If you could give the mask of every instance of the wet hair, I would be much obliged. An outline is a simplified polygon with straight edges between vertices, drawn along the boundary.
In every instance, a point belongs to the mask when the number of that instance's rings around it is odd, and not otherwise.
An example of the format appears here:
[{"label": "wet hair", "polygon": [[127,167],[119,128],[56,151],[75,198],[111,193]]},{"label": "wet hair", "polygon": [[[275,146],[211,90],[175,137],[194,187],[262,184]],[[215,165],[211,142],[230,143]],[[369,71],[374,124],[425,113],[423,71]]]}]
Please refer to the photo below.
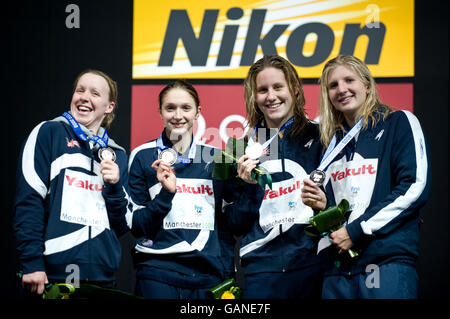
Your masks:
[{"label": "wet hair", "polygon": [[73,93],[75,92],[78,84],[79,79],[85,74],[94,74],[103,77],[106,81],[108,85],[109,89],[109,101],[115,103],[114,107],[111,113],[106,114],[101,124],[102,127],[109,129],[112,122],[113,122],[115,115],[115,111],[118,105],[118,88],[117,84],[110,76],[103,72],[98,70],[92,69],[88,69],[81,72],[77,77],[74,83],[73,88]]},{"label": "wet hair", "polygon": [[[319,125],[321,134],[321,140],[325,148],[329,144],[335,132],[339,129],[345,131],[343,124],[345,120],[343,113],[337,110],[333,105],[330,100],[328,92],[328,80],[329,74],[339,66],[344,66],[353,71],[362,83],[367,87],[368,91],[365,102],[357,112],[357,118],[363,117],[363,128],[367,128],[369,117],[372,121],[372,127],[375,126],[379,118],[385,118],[393,111],[386,105],[382,104],[377,93],[375,81],[370,71],[364,62],[354,56],[348,55],[340,55],[328,61],[325,65],[321,76],[319,80],[320,86],[320,97],[319,101],[320,119]],[[373,116],[378,113],[384,116]]]},{"label": "wet hair", "polygon": [[302,84],[297,72],[290,62],[278,55],[267,55],[255,62],[250,68],[244,83],[244,94],[249,127],[250,126],[252,128],[264,119],[264,114],[260,111],[256,102],[256,94],[257,90],[256,79],[258,74],[265,69],[269,67],[275,68],[282,71],[286,80],[289,90],[294,102],[293,109],[294,107],[294,122],[288,136],[291,137],[298,137],[302,132],[308,122],[308,120],[304,112],[305,99]]}]

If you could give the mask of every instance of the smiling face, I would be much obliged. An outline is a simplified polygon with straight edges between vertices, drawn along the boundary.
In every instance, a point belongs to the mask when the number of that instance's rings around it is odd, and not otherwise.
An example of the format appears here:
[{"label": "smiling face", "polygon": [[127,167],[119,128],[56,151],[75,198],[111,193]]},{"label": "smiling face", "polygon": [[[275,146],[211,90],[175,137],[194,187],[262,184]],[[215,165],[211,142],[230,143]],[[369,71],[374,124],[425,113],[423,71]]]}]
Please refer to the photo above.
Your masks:
[{"label": "smiling face", "polygon": [[166,132],[166,136],[173,142],[177,142],[181,136],[185,136],[186,133],[190,137],[193,131],[194,121],[200,116],[200,106],[197,106],[193,97],[185,90],[181,88],[172,88],[164,94],[160,108],[160,115],[163,121]]},{"label": "smiling face", "polygon": [[115,103],[110,101],[109,96],[109,87],[107,81],[102,76],[91,73],[84,73],[79,79],[75,87],[70,107],[71,113],[78,122],[96,134],[105,116],[113,111]]},{"label": "smiling face", "polygon": [[294,113],[293,105],[294,101],[290,91],[283,72],[279,69],[272,67],[266,67],[256,75],[256,92],[255,101],[259,109],[262,113],[269,128],[280,128]]},{"label": "smiling face", "polygon": [[367,95],[369,91],[367,86],[364,84],[356,73],[348,67],[343,65],[339,65],[329,73],[327,83],[328,83],[327,87],[329,99],[335,109],[343,113],[346,120],[349,126],[355,124],[358,110],[360,109],[366,100]]}]

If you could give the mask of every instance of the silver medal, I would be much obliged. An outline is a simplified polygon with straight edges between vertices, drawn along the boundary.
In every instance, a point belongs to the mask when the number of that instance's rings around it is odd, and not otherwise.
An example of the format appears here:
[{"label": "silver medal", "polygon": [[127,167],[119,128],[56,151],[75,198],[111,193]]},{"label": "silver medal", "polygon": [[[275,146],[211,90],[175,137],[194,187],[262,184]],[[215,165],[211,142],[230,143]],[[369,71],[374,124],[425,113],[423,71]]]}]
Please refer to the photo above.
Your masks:
[{"label": "silver medal", "polygon": [[168,149],[165,149],[158,154],[158,159],[162,159],[161,160],[169,165],[174,165],[177,159],[177,153],[174,149],[170,148],[166,148]]},{"label": "silver medal", "polygon": [[105,147],[107,148],[100,148],[98,152],[98,156],[102,161],[105,160],[110,160],[114,162],[116,159],[116,155],[113,149],[109,147]]},{"label": "silver medal", "polygon": [[322,186],[326,178],[326,173],[320,170],[314,170],[309,176],[312,181],[318,186]]},{"label": "silver medal", "polygon": [[252,145],[248,145],[245,150],[245,154],[249,156],[250,158],[254,160],[259,159],[263,154],[263,150],[264,152],[263,146],[259,143],[253,143]]}]

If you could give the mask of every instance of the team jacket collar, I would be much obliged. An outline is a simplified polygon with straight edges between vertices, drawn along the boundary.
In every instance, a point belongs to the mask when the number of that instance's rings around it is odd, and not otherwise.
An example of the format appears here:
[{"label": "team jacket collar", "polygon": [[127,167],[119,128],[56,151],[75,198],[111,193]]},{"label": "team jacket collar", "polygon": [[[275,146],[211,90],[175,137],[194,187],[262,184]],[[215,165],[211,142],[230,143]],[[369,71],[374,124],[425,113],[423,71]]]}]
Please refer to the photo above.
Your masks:
[{"label": "team jacket collar", "polygon": [[[125,152],[125,149],[116,143],[113,139],[109,137],[108,144],[108,146],[113,148],[116,149],[121,150]],[[68,121],[63,116],[59,116],[52,120],[53,121],[62,122],[68,125],[70,125]],[[85,134],[89,137],[91,137],[93,136],[92,132],[85,127],[81,124],[80,125],[80,126]],[[102,136],[105,130],[103,127],[100,127],[99,130],[98,135],[101,136]]]}]

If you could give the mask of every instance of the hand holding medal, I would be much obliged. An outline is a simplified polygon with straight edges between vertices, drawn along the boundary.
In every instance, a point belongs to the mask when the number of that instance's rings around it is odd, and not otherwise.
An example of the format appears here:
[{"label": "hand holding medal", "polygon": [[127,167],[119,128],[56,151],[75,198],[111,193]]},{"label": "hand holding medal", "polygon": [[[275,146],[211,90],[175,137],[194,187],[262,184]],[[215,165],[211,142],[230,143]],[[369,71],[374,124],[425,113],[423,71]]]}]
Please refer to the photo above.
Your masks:
[{"label": "hand holding medal", "polygon": [[113,149],[109,147],[104,148],[100,148],[98,154],[99,158],[101,161],[100,171],[102,175],[105,182],[112,184],[114,184],[118,182],[120,178],[120,170],[118,166],[115,162],[116,158],[116,155]]},{"label": "hand holding medal", "polygon": [[322,186],[326,178],[326,173],[320,170],[314,170],[310,175],[309,177],[311,181],[313,181],[318,187]]},{"label": "hand holding medal", "polygon": [[304,185],[302,189],[302,200],[304,204],[316,209],[324,209],[327,203],[325,195],[320,194],[324,192],[319,187],[323,185],[326,180],[326,175],[325,170],[331,162],[348,143],[358,134],[362,127],[363,124],[362,117],[343,138],[336,146],[337,141],[336,134],[334,135],[325,152],[317,169],[311,172],[309,179],[304,179]]},{"label": "hand holding medal", "polygon": [[213,178],[221,180],[230,180],[236,182],[243,180],[249,183],[255,184],[257,183],[264,189],[267,184],[271,190],[272,188],[272,178],[269,172],[264,168],[256,164],[260,163],[257,159],[263,154],[263,148],[258,142],[252,145],[259,144],[259,146],[249,147],[242,139],[230,138],[227,143],[226,148],[214,156]]},{"label": "hand holding medal", "polygon": [[115,162],[116,158],[116,155],[114,151],[111,147],[101,147],[98,152],[98,156],[101,161],[105,160],[109,160],[113,162]]},{"label": "hand holding medal", "polygon": [[[258,127],[256,124],[253,130],[253,133],[250,137],[247,144],[243,139],[230,138],[227,143],[226,149],[221,152],[220,156],[215,156],[214,163],[213,177],[217,179],[233,179],[237,174],[240,179],[248,183],[253,184],[258,183],[264,190],[266,185],[272,190],[272,178],[269,172],[263,166],[258,166],[259,160],[265,153],[266,155],[272,141],[278,136],[279,132],[286,130],[294,123],[294,117],[291,117],[267,140],[262,144],[253,140],[253,138],[257,131]],[[241,153],[245,149],[244,154]]]},{"label": "hand holding medal", "polygon": [[306,205],[312,208],[317,210],[321,210],[325,209],[327,202],[326,196],[324,192],[320,188],[310,177],[303,180],[303,186],[301,190],[301,194],[302,202]]},{"label": "hand holding medal", "polygon": [[103,136],[99,136],[95,135],[91,136],[87,136],[83,131],[80,125],[70,112],[64,112],[62,115],[68,122],[71,126],[74,132],[81,140],[86,141],[91,141],[99,145],[98,156],[101,162],[100,171],[102,175],[105,182],[112,184],[114,184],[118,182],[120,178],[120,171],[118,166],[115,162],[116,158],[116,155],[114,151],[111,147],[108,147],[108,142],[109,138],[106,128],[103,132]]},{"label": "hand holding medal", "polygon": [[170,166],[171,166],[175,164],[177,160],[177,152],[172,148],[167,148],[158,153],[158,159],[163,160],[161,161],[165,163]]},{"label": "hand holding medal", "polygon": [[[173,160],[169,160],[166,154],[165,156],[161,156],[161,158],[156,160],[152,163],[152,167],[156,172],[156,176],[158,180],[164,188],[173,193],[177,192],[176,191],[176,177],[175,172],[173,168],[170,163]],[[164,161],[168,159],[168,162]]]},{"label": "hand holding medal", "polygon": [[240,157],[237,163],[237,175],[244,181],[250,184],[256,184],[257,180],[252,177],[252,172],[256,167],[259,163],[259,159],[254,159],[248,155],[247,154]]}]

